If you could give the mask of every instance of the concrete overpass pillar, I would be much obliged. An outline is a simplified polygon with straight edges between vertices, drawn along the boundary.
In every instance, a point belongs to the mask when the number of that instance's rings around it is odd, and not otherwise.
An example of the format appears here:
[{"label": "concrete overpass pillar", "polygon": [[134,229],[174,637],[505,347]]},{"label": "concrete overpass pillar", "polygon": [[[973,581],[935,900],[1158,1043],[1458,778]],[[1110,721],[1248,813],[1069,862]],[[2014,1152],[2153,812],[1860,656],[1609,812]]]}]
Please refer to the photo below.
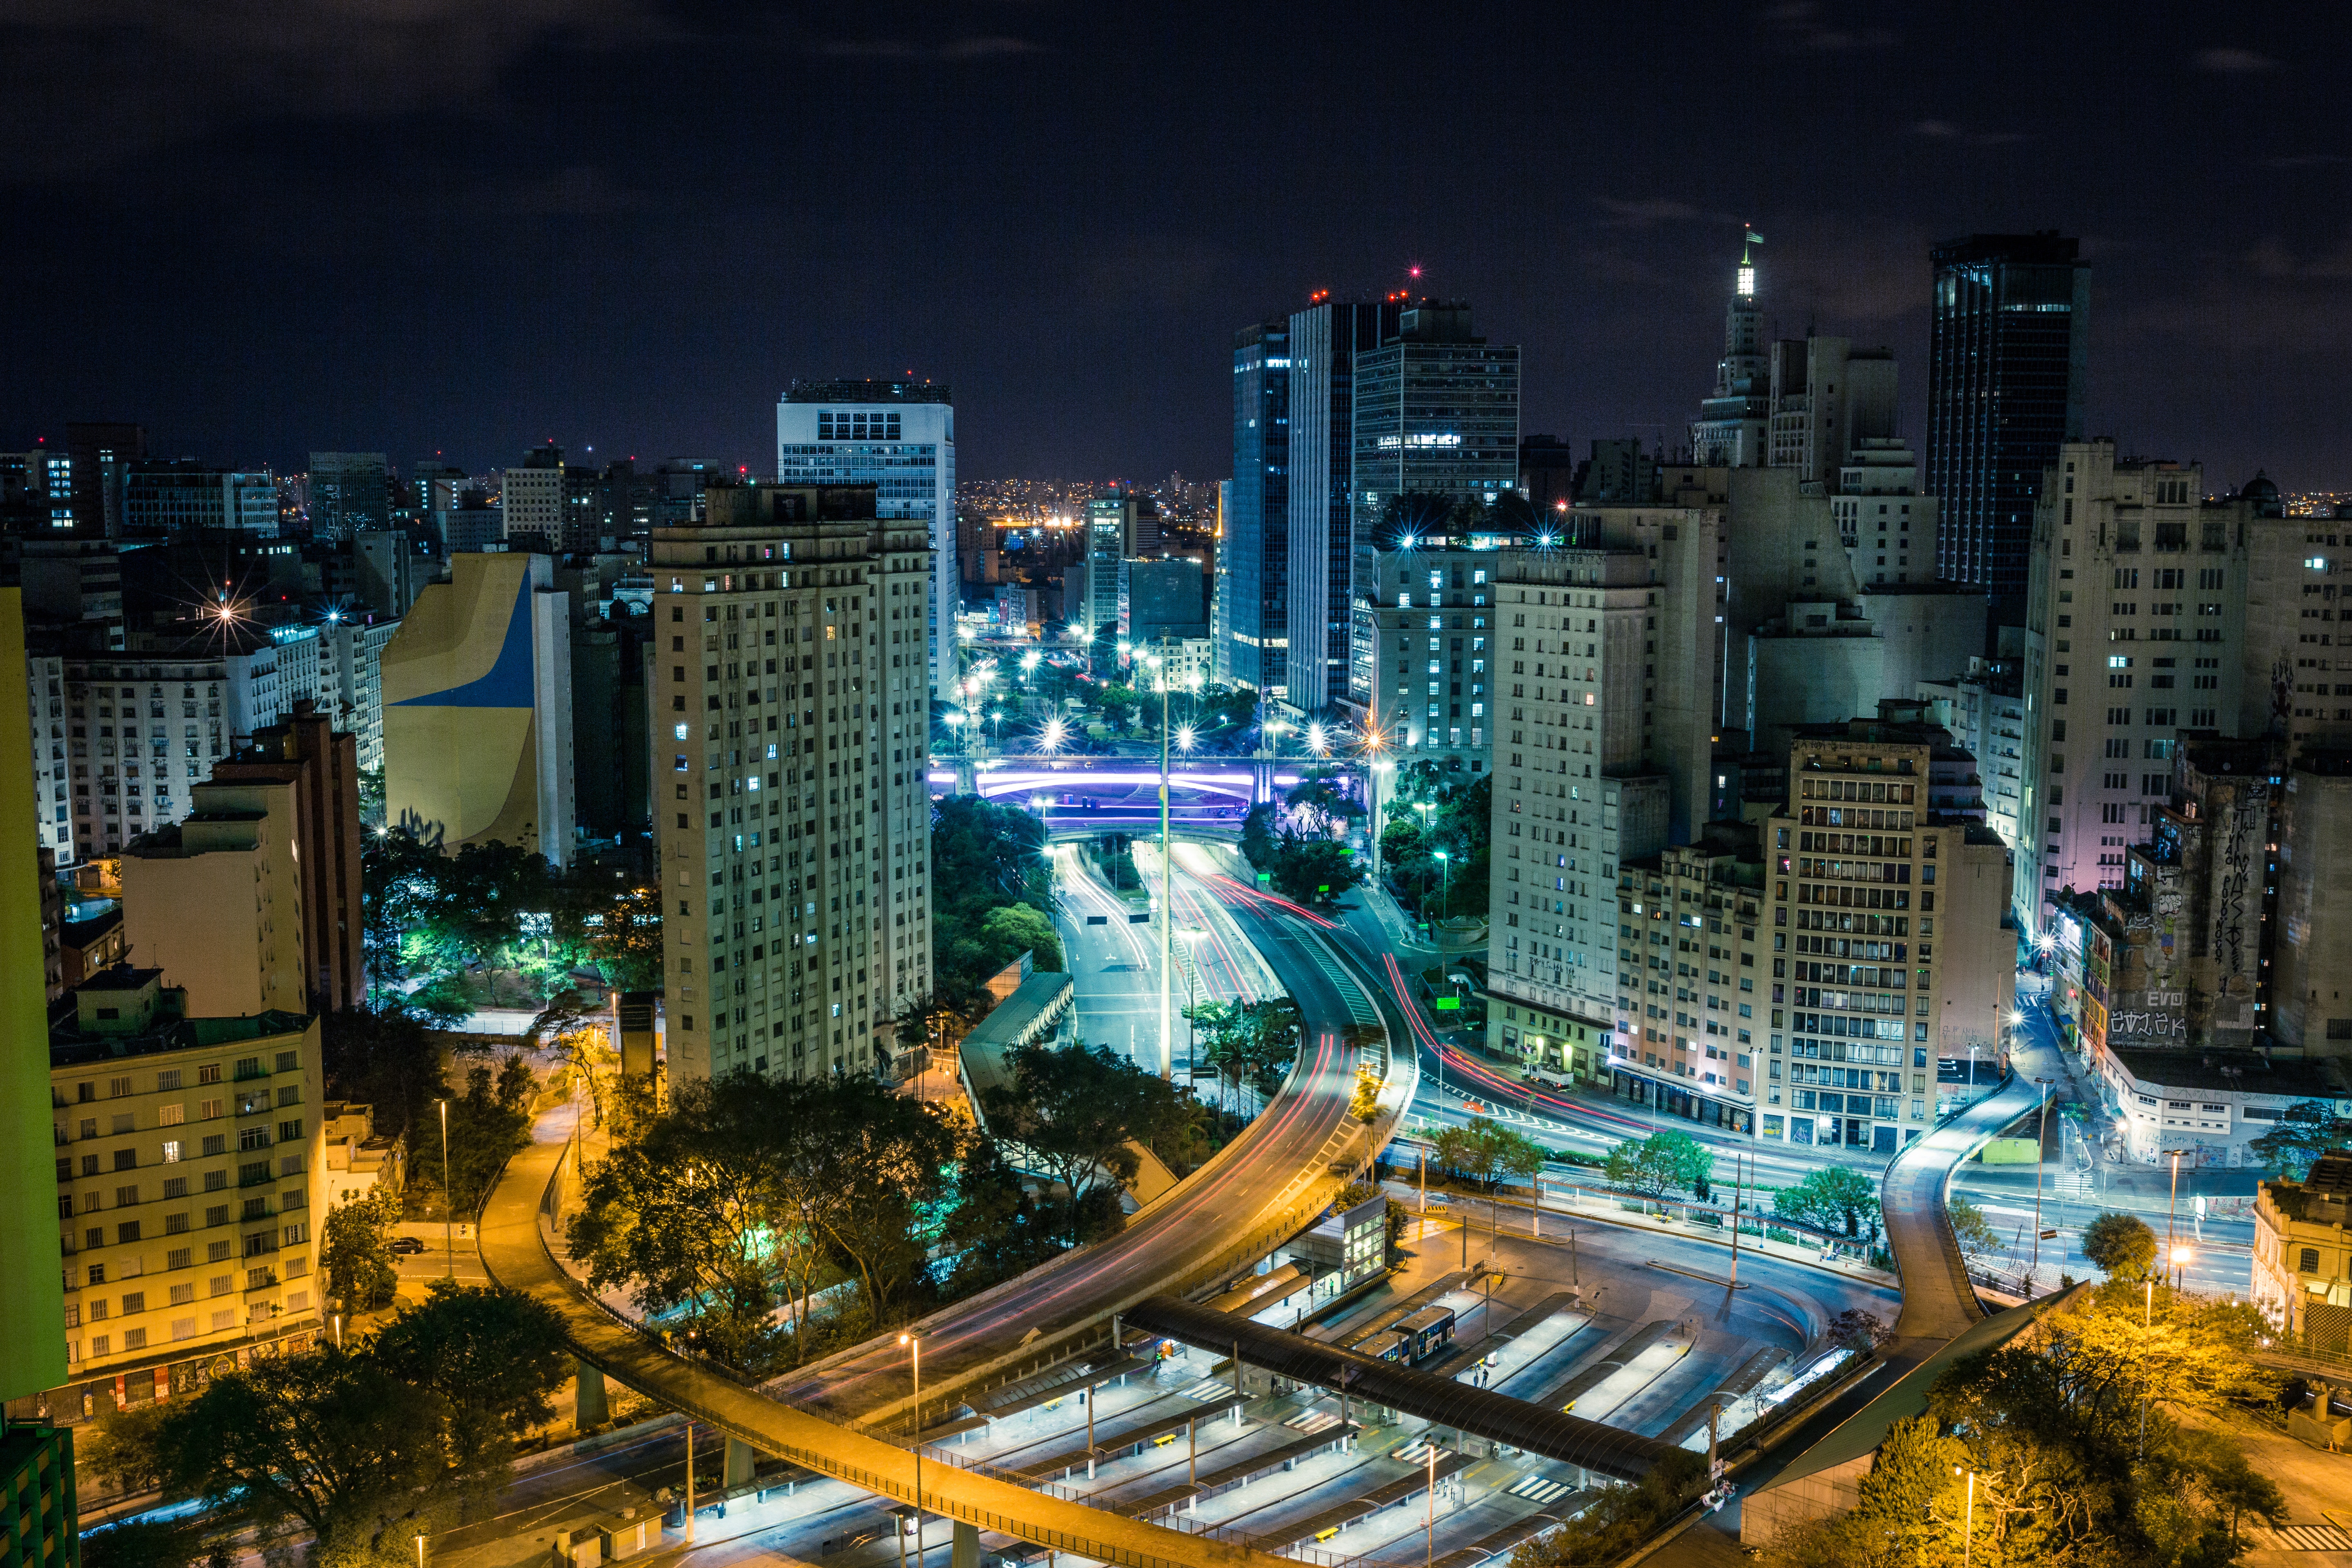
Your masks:
[{"label": "concrete overpass pillar", "polygon": [[956,779],[956,793],[962,795],[977,794],[976,769],[971,756],[960,753],[954,757],[953,762]]},{"label": "concrete overpass pillar", "polygon": [[608,1397],[604,1377],[600,1370],[583,1362],[576,1362],[575,1430],[584,1433],[610,1419]]},{"label": "concrete overpass pillar", "polygon": [[751,1482],[753,1479],[756,1452],[751,1446],[732,1436],[728,1436],[725,1447],[723,1485],[730,1489]]},{"label": "concrete overpass pillar", "polygon": [[954,1521],[950,1568],[980,1568],[979,1533],[975,1524],[959,1520]]}]

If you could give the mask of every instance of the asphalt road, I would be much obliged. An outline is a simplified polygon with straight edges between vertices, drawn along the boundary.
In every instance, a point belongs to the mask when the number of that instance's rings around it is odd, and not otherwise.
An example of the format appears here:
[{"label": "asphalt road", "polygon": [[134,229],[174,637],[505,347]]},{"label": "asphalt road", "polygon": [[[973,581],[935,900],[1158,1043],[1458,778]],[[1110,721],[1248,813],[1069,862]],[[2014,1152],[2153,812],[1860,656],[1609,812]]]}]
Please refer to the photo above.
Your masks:
[{"label": "asphalt road", "polygon": [[[1287,1210],[1303,1226],[1321,1205],[1323,1184],[1303,1188],[1298,1178],[1328,1165],[1354,1086],[1355,1053],[1339,1037],[1349,1015],[1333,981],[1307,956],[1291,917],[1241,900],[1229,915],[1267,960],[1300,1005],[1306,1035],[1290,1096],[1259,1119],[1192,1183],[1135,1215],[1120,1236],[1070,1255],[982,1296],[942,1311],[919,1325],[928,1378],[945,1380],[1013,1351],[1030,1339],[1057,1334],[1094,1318],[1106,1301],[1141,1297],[1186,1268],[1204,1265],[1262,1221]],[[886,1341],[862,1346],[796,1372],[768,1389],[772,1395],[837,1419],[853,1419],[908,1395],[911,1373],[902,1347]]]}]

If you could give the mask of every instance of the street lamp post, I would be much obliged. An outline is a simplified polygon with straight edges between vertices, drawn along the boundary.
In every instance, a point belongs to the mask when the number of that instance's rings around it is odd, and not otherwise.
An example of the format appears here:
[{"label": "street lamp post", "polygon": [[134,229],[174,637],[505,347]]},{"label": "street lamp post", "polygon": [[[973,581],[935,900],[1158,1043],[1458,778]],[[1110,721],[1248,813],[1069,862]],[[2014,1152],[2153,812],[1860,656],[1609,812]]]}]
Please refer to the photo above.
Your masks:
[{"label": "street lamp post", "polygon": [[915,1533],[919,1563],[923,1551],[923,1518],[921,1476],[921,1421],[919,1394],[919,1340],[911,1333],[901,1332],[898,1342],[909,1349],[913,1403],[913,1445],[915,1495]]},{"label": "street lamp post", "polygon": [[1171,823],[1170,706],[1171,687],[1163,654],[1147,655],[1147,663],[1155,669],[1162,702],[1162,723],[1160,728],[1159,795],[1162,880],[1160,922],[1162,935],[1160,1009],[1160,1077],[1165,1080],[1172,1078],[1172,1037],[1173,878]]},{"label": "street lamp post", "polygon": [[1972,1531],[1974,1473],[1971,1468],[1963,1472],[1962,1468],[1955,1466],[1953,1473],[1965,1473],[1967,1477],[1967,1499],[1964,1516],[1964,1551],[1963,1568],[1967,1568],[1972,1557]]},{"label": "street lamp post", "polygon": [[1197,942],[1208,933],[1201,929],[1189,929],[1178,933],[1185,939],[1185,952],[1187,960],[1187,1005],[1185,1010],[1187,1027],[1187,1086],[1189,1091],[1197,1079],[1195,1043],[1195,1024],[1192,1016],[1196,1006]]},{"label": "street lamp post", "polygon": [[2038,1077],[2035,1080],[2041,1095],[2037,1129],[2035,1175],[2034,1241],[2032,1256],[2032,1259],[2029,1279],[2038,1283],[2038,1257],[2042,1228],[2042,1198],[2043,1155],[2042,1141],[2046,1135],[2046,1119],[2048,1101],[2047,1087],[2056,1080]]},{"label": "street lamp post", "polygon": [[454,1249],[452,1237],[452,1217],[454,1207],[454,1190],[451,1184],[447,1115],[447,1100],[444,1099],[438,1101],[444,1163],[445,1247],[445,1274],[454,1280]]}]

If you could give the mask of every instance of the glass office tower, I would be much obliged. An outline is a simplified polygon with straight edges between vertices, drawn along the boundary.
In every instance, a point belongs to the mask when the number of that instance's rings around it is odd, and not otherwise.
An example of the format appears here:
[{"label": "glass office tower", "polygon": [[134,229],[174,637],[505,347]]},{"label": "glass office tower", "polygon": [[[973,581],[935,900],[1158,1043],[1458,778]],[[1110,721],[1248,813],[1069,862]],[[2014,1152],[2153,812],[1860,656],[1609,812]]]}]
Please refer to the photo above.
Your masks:
[{"label": "glass office tower", "polygon": [[1926,490],[1940,499],[1937,574],[2021,606],[2027,578],[2034,506],[2044,469],[2064,442],[2083,439],[2090,270],[2078,256],[2078,241],[2048,231],[2027,235],[1974,235],[1934,247],[1928,387]]}]

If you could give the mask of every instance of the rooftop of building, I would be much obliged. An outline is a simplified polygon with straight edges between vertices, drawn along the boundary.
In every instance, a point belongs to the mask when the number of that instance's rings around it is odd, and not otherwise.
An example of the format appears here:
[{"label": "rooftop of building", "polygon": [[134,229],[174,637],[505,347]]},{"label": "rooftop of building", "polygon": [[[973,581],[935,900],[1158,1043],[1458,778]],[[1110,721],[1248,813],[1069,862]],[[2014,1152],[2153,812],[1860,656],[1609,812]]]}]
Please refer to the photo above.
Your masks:
[{"label": "rooftop of building", "polygon": [[880,404],[895,403],[952,404],[948,384],[908,380],[843,379],[798,379],[792,382],[782,401],[796,404],[832,403]]},{"label": "rooftop of building", "polygon": [[2305,1222],[2342,1224],[2347,1216],[2347,1205],[2352,1205],[2352,1155],[2330,1153],[2318,1156],[2300,1183],[2267,1179],[2259,1184],[2261,1192],[2287,1219]]},{"label": "rooftop of building", "polygon": [[2109,1046],[2106,1052],[2140,1087],[2201,1092],[2330,1099],[2348,1093],[2345,1071],[2336,1059],[2281,1057],[2255,1050],[2191,1050],[2144,1049]]},{"label": "rooftop of building", "polygon": [[2352,748],[2306,744],[2296,756],[2294,764],[2294,771],[2318,776],[2352,776]]},{"label": "rooftop of building", "polygon": [[162,970],[134,966],[126,961],[97,973],[51,1005],[49,1016],[50,1064],[54,1069],[131,1057],[227,1047],[255,1040],[303,1033],[309,1021],[306,1016],[273,1010],[237,1017],[188,1017],[184,1014],[185,992],[162,984]]}]

